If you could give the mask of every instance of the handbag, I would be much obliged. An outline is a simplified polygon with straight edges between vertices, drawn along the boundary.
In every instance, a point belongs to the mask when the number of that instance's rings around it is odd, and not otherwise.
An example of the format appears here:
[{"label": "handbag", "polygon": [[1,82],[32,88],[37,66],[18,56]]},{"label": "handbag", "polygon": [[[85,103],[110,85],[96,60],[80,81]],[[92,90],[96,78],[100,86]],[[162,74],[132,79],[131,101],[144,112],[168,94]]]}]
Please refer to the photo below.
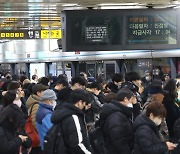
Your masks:
[{"label": "handbag", "polygon": [[38,135],[37,131],[34,126],[32,122],[32,116],[31,115],[33,107],[35,104],[39,104],[38,103],[34,103],[31,108],[30,113],[26,121],[25,126],[25,131],[32,141],[32,147],[38,147],[40,143],[39,135]]}]

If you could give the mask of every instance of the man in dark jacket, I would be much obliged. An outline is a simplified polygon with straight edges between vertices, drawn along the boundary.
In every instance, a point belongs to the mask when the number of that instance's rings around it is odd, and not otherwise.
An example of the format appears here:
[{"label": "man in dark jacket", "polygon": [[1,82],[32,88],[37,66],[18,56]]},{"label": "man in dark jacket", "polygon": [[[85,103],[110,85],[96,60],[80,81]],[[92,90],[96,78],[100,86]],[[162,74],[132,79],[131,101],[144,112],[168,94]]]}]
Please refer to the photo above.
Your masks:
[{"label": "man in dark jacket", "polygon": [[73,90],[78,89],[84,89],[86,85],[86,83],[85,79],[79,76],[76,76],[72,78],[71,83],[71,87],[68,87],[64,88],[57,93],[57,99],[59,104],[64,103],[62,102],[67,102],[70,100],[68,100],[70,95]]},{"label": "man in dark jacket", "polygon": [[52,115],[51,121],[55,124],[61,123],[62,132],[64,141],[66,146],[67,146],[68,154],[91,154],[91,150],[89,140],[87,134],[86,125],[84,119],[84,115],[83,111],[86,107],[89,101],[89,94],[85,91],[81,89],[76,89],[71,92],[68,103],[66,102],[62,103],[62,105],[56,109]]},{"label": "man in dark jacket", "polygon": [[110,88],[111,92],[116,93],[118,92],[119,88],[124,81],[124,76],[122,74],[118,73],[116,73],[112,78],[112,80]]},{"label": "man in dark jacket", "polygon": [[137,103],[136,97],[135,97],[134,93],[127,89],[123,88],[122,87],[117,94],[117,100],[103,106],[101,111],[100,114],[100,119],[102,124],[103,122],[103,128],[105,136],[105,141],[106,141],[109,154],[131,154],[131,153],[133,149],[133,130],[132,126],[133,112],[133,104]]},{"label": "man in dark jacket", "polygon": [[[140,75],[136,72],[132,72],[134,71],[126,73],[125,77],[125,81],[126,82],[122,83],[121,88],[126,88],[132,91],[136,97],[138,103],[136,105],[136,108],[138,108],[137,106],[139,106],[139,113],[138,112],[134,112],[137,114],[134,114],[134,120],[140,113],[140,109],[142,104],[142,100],[140,95],[140,91],[142,91],[141,79]],[[135,109],[133,106],[133,110]]]}]

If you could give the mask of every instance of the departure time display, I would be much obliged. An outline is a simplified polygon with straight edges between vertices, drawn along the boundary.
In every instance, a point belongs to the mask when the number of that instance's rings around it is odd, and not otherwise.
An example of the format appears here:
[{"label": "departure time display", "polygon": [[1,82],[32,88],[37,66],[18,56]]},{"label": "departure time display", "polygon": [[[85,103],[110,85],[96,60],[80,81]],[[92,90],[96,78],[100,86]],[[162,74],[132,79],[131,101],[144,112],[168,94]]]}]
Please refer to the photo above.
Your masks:
[{"label": "departure time display", "polygon": [[127,44],[176,44],[177,42],[176,33],[176,16],[165,14],[167,15],[147,15],[131,16],[127,16]]},{"label": "departure time display", "polygon": [[180,27],[180,9],[135,9],[133,10],[88,10],[66,11],[62,11],[62,19],[63,35],[64,35],[62,43],[63,51],[98,51],[131,50],[144,50],[148,49],[152,50],[167,49],[180,49],[180,30],[177,28]]}]

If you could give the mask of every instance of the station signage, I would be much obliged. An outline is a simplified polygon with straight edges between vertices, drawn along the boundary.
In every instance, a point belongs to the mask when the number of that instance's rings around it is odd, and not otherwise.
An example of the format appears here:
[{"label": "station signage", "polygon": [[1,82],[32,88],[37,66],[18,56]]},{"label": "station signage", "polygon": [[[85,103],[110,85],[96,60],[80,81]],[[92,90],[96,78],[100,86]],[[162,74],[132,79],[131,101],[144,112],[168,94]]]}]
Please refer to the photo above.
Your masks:
[{"label": "station signage", "polygon": [[62,35],[61,37],[61,30],[0,30],[0,39],[61,39]]}]

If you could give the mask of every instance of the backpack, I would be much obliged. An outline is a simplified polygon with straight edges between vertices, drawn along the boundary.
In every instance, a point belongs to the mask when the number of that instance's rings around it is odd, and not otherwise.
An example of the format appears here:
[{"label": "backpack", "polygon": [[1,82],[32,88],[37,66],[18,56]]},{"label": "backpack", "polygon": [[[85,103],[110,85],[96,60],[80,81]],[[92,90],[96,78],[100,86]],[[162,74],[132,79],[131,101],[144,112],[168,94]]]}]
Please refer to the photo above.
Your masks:
[{"label": "backpack", "polygon": [[95,154],[109,154],[108,148],[107,147],[107,143],[105,139],[104,129],[103,128],[105,124],[105,122],[116,112],[114,112],[107,116],[108,117],[104,120],[106,121],[101,121],[101,119],[98,120],[95,125],[95,128],[89,131],[89,137],[91,146]]},{"label": "backpack", "polygon": [[89,136],[90,142],[93,150],[95,154],[108,154],[108,151],[106,143],[104,136],[103,130],[101,126],[99,126],[95,128],[91,130],[90,129]]},{"label": "backpack", "polygon": [[65,145],[64,141],[61,127],[61,123],[59,123],[54,125],[48,130],[48,132],[46,134],[45,138],[44,136],[44,154],[67,154],[67,147]]},{"label": "backpack", "polygon": [[30,113],[26,120],[25,127],[25,131],[32,141],[32,147],[38,147],[40,143],[39,135],[38,135],[37,131],[33,125],[32,120],[31,114],[32,112],[33,107],[36,103],[37,104],[39,103],[37,102],[35,103],[31,106]]}]

